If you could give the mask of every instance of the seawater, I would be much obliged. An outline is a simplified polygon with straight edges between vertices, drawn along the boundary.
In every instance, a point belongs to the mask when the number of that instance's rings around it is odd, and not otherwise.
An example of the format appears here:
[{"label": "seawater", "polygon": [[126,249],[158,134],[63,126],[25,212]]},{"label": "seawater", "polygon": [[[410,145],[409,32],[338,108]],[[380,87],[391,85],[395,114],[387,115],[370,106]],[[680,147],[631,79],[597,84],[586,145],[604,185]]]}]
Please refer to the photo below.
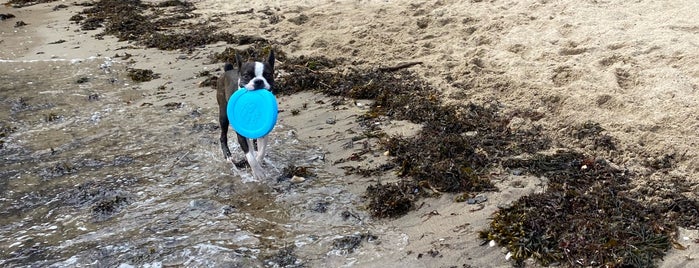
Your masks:
[{"label": "seawater", "polygon": [[[184,99],[176,105],[151,105],[143,99],[152,94],[126,78],[126,66],[105,57],[76,60],[28,61],[0,61],[0,267],[154,267],[173,266],[196,267],[251,267],[352,266],[360,256],[380,256],[376,253],[407,243],[407,238],[398,232],[372,227],[365,212],[358,208],[361,198],[343,189],[340,179],[323,171],[323,151],[296,138],[292,128],[279,124],[271,134],[270,152],[265,163],[269,180],[252,182],[248,169],[237,169],[223,158],[219,148],[216,107],[196,107]],[[290,165],[305,166],[318,175],[298,184],[276,179],[283,168]],[[242,154],[235,143],[231,142],[232,149],[242,160]]]}]

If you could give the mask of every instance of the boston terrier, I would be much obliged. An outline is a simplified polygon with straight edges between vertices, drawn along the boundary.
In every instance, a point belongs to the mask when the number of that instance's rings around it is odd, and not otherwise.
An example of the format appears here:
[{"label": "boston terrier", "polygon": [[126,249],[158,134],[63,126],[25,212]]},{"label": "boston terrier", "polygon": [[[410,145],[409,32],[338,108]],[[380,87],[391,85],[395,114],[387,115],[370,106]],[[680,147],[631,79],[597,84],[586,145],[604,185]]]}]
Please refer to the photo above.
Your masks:
[{"label": "boston terrier", "polygon": [[[217,100],[219,107],[219,121],[221,130],[220,139],[221,148],[226,159],[232,161],[231,153],[228,146],[228,140],[227,136],[229,125],[229,120],[227,114],[227,109],[228,101],[233,93],[240,88],[244,88],[248,90],[268,90],[274,92],[274,79],[273,75],[274,67],[274,52],[271,51],[266,62],[249,62],[243,63],[240,56],[236,54],[237,69],[230,63],[224,64],[224,72],[217,82]],[[258,179],[265,178],[261,164],[265,155],[265,151],[267,143],[267,136],[260,138],[256,140],[257,148],[255,148],[255,142],[236,133],[238,141],[245,155],[247,161],[252,170],[253,178]]]}]

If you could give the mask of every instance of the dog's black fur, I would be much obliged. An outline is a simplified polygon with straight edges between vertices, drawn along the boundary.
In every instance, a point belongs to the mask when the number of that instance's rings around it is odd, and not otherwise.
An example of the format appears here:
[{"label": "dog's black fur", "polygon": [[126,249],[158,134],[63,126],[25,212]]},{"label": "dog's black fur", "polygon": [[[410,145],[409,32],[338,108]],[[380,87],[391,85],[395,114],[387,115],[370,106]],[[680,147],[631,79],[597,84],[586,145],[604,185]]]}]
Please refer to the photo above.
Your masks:
[{"label": "dog's black fur", "polygon": [[[237,70],[231,62],[224,65],[224,72],[217,82],[217,100],[219,108],[219,121],[221,129],[220,142],[223,153],[227,159],[231,159],[231,153],[228,144],[228,139],[227,135],[230,122],[227,115],[227,109],[228,101],[233,93],[243,86],[249,90],[259,90],[263,89],[272,91],[274,94],[274,53],[272,50],[265,62],[245,62],[244,64],[239,55],[236,54],[236,58]],[[247,156],[251,149],[255,150],[249,146],[248,139],[236,133],[238,141],[242,149]],[[252,165],[250,158],[248,158],[248,164]],[[263,153],[259,160],[264,157]],[[256,171],[253,166],[253,173]],[[262,70],[257,70],[262,66]],[[264,147],[261,151],[264,152]]]}]

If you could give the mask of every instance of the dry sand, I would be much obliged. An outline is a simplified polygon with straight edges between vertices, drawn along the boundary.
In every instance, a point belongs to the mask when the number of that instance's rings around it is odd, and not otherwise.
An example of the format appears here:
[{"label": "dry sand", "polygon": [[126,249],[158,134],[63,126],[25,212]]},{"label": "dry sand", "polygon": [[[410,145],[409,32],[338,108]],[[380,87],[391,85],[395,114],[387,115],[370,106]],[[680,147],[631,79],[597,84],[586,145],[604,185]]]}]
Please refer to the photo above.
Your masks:
[{"label": "dry sand", "polygon": [[[413,70],[443,92],[447,103],[499,102],[506,111],[529,110],[545,114],[539,121],[522,118],[512,128],[542,126],[559,146],[576,148],[588,154],[604,158],[640,174],[638,184],[675,177],[688,179],[692,186],[688,196],[699,198],[699,22],[699,0],[659,1],[559,1],[539,0],[505,1],[305,1],[256,1],[196,0],[198,21],[214,20],[231,32],[258,35],[274,42],[288,54],[348,58],[366,66],[392,66],[403,62],[422,61]],[[221,67],[207,63],[209,53],[223,51],[225,44],[210,45],[188,54],[139,48],[116,49],[129,45],[109,37],[99,41],[92,37],[98,31],[84,32],[67,20],[82,9],[74,6],[56,11],[51,10],[58,2],[16,9],[1,6],[0,13],[12,13],[18,18],[0,22],[2,60],[68,59],[113,56],[118,53],[133,54],[133,67],[151,69],[162,74],[161,78],[137,85],[145,90],[164,85],[171,89],[163,96],[146,96],[138,101],[160,104],[176,100],[210,108],[206,113],[216,122],[214,89],[198,87],[197,73]],[[420,209],[396,220],[380,220],[373,223],[379,228],[407,234],[409,242],[393,252],[379,252],[374,256],[364,256],[355,267],[445,267],[465,264],[474,267],[510,267],[501,248],[482,246],[475,233],[487,226],[491,212],[523,195],[542,190],[546,179],[522,176],[517,177],[495,174],[496,184],[502,191],[490,194],[483,207],[454,203],[449,195],[436,199],[426,199]],[[343,171],[330,163],[353,153],[342,146],[349,129],[357,129],[354,119],[363,111],[361,105],[338,110],[328,105],[311,105],[298,116],[282,116],[281,123],[296,129],[301,140],[321,146],[328,152],[328,170],[343,177]],[[699,267],[698,231],[680,230],[678,242],[689,249],[683,250],[671,249],[660,267]],[[571,137],[571,127],[588,121],[597,122],[616,140],[618,150],[611,153]],[[281,110],[301,109],[303,103],[330,99],[310,92],[281,98]],[[392,122],[386,126],[387,132],[410,135],[420,127],[404,122]],[[347,188],[360,195],[374,179],[348,177]],[[672,155],[672,167],[661,172],[649,169],[646,162]],[[319,129],[330,116],[338,120],[334,127]],[[13,28],[16,20],[24,20],[28,26]],[[375,161],[364,165],[376,165],[383,161],[380,153]],[[523,188],[511,187],[513,181],[519,181]],[[430,250],[438,251],[437,258],[427,255]],[[239,14],[235,12],[250,9],[254,12]],[[301,15],[304,23],[294,23]],[[48,44],[63,39],[64,43]]]}]

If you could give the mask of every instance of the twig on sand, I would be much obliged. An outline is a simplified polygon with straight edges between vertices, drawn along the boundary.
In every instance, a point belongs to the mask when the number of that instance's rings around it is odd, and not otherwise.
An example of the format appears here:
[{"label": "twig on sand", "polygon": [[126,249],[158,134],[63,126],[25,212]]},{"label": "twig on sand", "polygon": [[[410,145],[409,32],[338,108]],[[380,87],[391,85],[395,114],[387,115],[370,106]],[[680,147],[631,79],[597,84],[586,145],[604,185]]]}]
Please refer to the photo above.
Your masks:
[{"label": "twig on sand", "polygon": [[384,72],[393,72],[402,69],[412,67],[412,66],[422,64],[422,62],[410,62],[406,63],[403,63],[395,66],[387,67],[382,67],[378,68],[379,71]]}]

